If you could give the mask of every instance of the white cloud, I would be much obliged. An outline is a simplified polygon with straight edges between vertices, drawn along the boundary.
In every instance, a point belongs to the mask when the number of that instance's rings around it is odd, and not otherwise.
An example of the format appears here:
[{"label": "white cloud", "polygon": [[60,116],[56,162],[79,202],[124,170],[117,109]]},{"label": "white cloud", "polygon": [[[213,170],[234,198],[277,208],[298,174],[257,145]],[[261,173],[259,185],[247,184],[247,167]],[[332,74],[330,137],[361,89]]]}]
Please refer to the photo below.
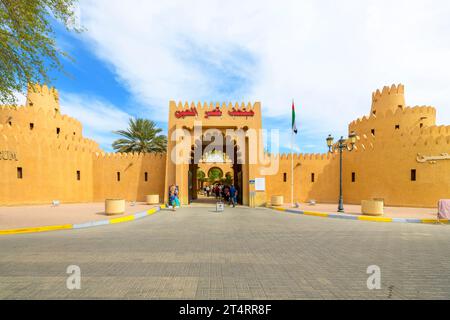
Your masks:
[{"label": "white cloud", "polygon": [[411,105],[431,104],[438,108],[439,122],[450,124],[450,59],[450,43],[448,39],[450,28],[450,3],[445,0],[367,0],[344,0],[236,1],[205,0],[201,1],[81,0],[81,20],[88,31],[83,35],[96,54],[112,66],[118,77],[138,101],[147,107],[153,120],[166,121],[168,100],[261,100],[266,121],[274,117],[289,117],[291,99],[295,97],[300,128],[317,134],[316,138],[321,139],[329,131],[345,134],[348,122],[369,112],[371,92],[383,86],[401,82],[406,85],[407,102]]},{"label": "white cloud", "polygon": [[83,136],[94,140],[98,143],[107,151],[112,151],[111,146],[112,142],[118,137],[111,132],[128,128],[128,120],[132,117],[115,106],[96,97],[80,95],[66,92],[60,92],[61,102],[61,112],[75,118],[83,124]]},{"label": "white cloud", "polygon": [[16,103],[18,106],[22,106],[26,104],[26,97],[23,93],[19,92],[16,92],[14,95],[16,99]]}]

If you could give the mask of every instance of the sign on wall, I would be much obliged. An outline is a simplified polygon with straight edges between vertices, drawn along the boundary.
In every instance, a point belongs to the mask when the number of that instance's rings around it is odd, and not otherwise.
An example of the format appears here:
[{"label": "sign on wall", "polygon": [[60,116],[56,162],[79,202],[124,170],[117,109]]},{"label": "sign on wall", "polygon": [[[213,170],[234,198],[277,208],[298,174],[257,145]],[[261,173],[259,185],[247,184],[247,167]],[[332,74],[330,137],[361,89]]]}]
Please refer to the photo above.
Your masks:
[{"label": "sign on wall", "polygon": [[18,161],[17,154],[16,152],[10,151],[0,151],[0,160],[11,161]]},{"label": "sign on wall", "polygon": [[[255,113],[253,110],[248,110],[245,108],[240,109],[232,108],[233,109],[228,111],[228,115],[232,117],[254,117]],[[198,116],[198,112],[196,107],[192,107],[184,110],[179,110],[175,112],[175,117],[178,119],[182,118],[183,119],[187,117],[196,117]],[[219,106],[209,111],[205,111],[205,118],[207,119],[211,117],[222,117],[223,113]]]},{"label": "sign on wall", "polygon": [[256,178],[255,181],[255,191],[265,191],[266,189],[266,182],[265,178]]},{"label": "sign on wall", "polygon": [[179,119],[179,118],[192,117],[196,117],[198,114],[197,109],[194,107],[192,108],[180,111],[176,111],[175,113],[175,117]]},{"label": "sign on wall", "polygon": [[436,161],[445,160],[450,160],[450,154],[448,153],[441,153],[440,155],[434,156],[425,156],[419,153],[417,157],[417,162],[421,163],[425,163],[428,162],[435,165]]}]

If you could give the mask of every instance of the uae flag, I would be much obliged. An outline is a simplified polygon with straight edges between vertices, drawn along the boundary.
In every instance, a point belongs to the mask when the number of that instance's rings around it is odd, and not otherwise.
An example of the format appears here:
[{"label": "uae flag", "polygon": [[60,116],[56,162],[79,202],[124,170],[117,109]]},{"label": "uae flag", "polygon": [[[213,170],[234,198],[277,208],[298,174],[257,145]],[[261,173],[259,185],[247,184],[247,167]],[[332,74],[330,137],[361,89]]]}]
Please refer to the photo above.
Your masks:
[{"label": "uae flag", "polygon": [[296,125],[296,120],[295,109],[294,100],[292,103],[292,129],[295,134],[299,133],[298,132]]}]

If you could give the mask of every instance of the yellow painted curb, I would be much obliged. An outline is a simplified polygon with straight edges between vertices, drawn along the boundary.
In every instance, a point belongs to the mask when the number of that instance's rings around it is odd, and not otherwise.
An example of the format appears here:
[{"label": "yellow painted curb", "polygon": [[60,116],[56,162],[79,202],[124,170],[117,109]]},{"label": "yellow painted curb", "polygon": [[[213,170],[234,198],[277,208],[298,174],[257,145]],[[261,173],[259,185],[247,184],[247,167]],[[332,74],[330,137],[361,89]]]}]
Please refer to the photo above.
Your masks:
[{"label": "yellow painted curb", "polygon": [[391,218],[373,217],[367,216],[358,216],[358,220],[366,221],[379,222],[393,222],[393,219]]},{"label": "yellow painted curb", "polygon": [[438,223],[448,224],[449,222],[449,220],[445,220],[429,219],[421,219],[422,223],[427,224],[440,224]]},{"label": "yellow painted curb", "polygon": [[284,208],[280,208],[274,207],[273,209],[277,211],[285,212],[287,210]]},{"label": "yellow painted curb", "polygon": [[327,213],[311,212],[306,211],[305,210],[304,215],[310,216],[323,217],[327,217],[330,215]]},{"label": "yellow painted curb", "polygon": [[[23,228],[4,230],[0,230],[0,235],[24,234],[29,233],[37,233],[51,231],[74,229],[78,229],[89,228],[94,225],[91,225],[100,222],[107,222],[110,224],[115,224],[132,221],[136,220],[135,216],[136,214],[130,215],[123,217],[108,220],[91,222],[84,223],[78,224],[71,224],[50,226]],[[160,211],[162,207],[158,207],[147,210],[147,215],[151,215],[156,213]],[[141,212],[136,215],[142,214]],[[84,226],[79,227],[83,224]],[[105,225],[104,223],[100,225]]]},{"label": "yellow painted curb", "polygon": [[73,225],[69,224],[68,225],[50,226],[39,227],[27,228],[16,229],[8,230],[0,230],[0,235],[15,234],[35,233],[60,230],[72,229]]},{"label": "yellow painted curb", "polygon": [[135,219],[134,215],[130,215],[130,216],[123,217],[109,220],[110,222],[110,224],[115,224],[131,221]]}]

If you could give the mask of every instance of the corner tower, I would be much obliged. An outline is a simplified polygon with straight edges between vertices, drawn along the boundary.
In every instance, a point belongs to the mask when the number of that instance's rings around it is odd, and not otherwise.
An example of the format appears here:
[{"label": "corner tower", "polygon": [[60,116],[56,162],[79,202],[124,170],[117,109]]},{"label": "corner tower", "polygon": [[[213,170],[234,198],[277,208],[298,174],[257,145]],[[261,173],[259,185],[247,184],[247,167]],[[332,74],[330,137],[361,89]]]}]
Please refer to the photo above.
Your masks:
[{"label": "corner tower", "polygon": [[59,95],[57,90],[54,88],[49,88],[45,85],[41,86],[38,83],[33,85],[29,85],[28,88],[26,104],[27,107],[33,107],[42,109],[46,111],[51,111],[55,113],[60,113]]},{"label": "corner tower", "polygon": [[392,85],[391,87],[385,86],[382,91],[378,90],[372,94],[372,100],[371,115],[378,115],[386,113],[389,110],[394,113],[399,109],[403,110],[405,108],[404,85],[400,84],[398,86]]}]

